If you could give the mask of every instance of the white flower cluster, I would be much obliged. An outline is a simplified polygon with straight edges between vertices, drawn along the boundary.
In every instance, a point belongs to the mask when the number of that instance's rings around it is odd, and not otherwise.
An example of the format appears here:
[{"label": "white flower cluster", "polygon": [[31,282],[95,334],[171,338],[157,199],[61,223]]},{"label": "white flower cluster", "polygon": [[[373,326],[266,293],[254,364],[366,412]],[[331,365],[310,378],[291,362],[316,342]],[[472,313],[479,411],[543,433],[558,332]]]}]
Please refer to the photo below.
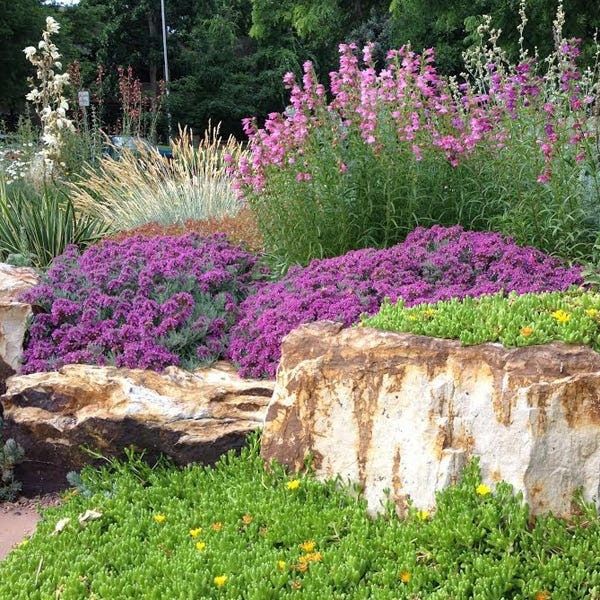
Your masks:
[{"label": "white flower cluster", "polygon": [[31,91],[25,97],[34,104],[41,120],[43,129],[41,138],[43,144],[42,153],[47,169],[51,170],[60,157],[65,131],[74,129],[73,123],[66,115],[69,105],[63,94],[64,89],[69,83],[69,73],[56,73],[62,69],[62,65],[59,60],[61,56],[56,45],[51,41],[51,36],[59,31],[60,25],[53,17],[46,17],[46,29],[42,33],[42,38],[37,47],[31,46],[24,49],[25,56],[36,68],[37,84],[30,78]]},{"label": "white flower cluster", "polygon": [[26,151],[35,145],[32,143],[27,143],[25,149],[5,148],[0,148],[0,172],[5,179],[7,184],[12,183],[24,178],[28,175],[31,165],[30,153]]}]

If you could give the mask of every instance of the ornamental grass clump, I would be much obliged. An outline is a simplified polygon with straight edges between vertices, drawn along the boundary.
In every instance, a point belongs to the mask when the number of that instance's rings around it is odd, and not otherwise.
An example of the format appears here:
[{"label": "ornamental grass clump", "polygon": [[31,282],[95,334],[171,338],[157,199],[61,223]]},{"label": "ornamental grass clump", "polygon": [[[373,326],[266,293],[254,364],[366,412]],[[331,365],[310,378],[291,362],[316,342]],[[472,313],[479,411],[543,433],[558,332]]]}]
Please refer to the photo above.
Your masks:
[{"label": "ornamental grass clump", "polygon": [[[270,113],[261,129],[249,118],[244,125],[250,140],[250,158],[243,157],[235,169],[238,190],[255,212],[269,252],[282,264],[307,263],[313,258],[337,256],[362,247],[388,247],[400,241],[417,225],[460,224],[470,229],[500,231],[544,251],[570,258],[590,257],[600,227],[597,216],[600,205],[600,176],[597,116],[598,72],[578,68],[579,41],[563,37],[564,15],[561,5],[554,25],[555,51],[543,61],[529,54],[522,45],[518,64],[511,64],[498,46],[498,34],[486,19],[477,31],[478,44],[465,55],[465,71],[458,80],[440,75],[435,66],[435,50],[429,47],[420,56],[408,46],[388,52],[386,64],[378,71],[370,44],[364,48],[361,62],[356,45],[341,44],[339,70],[330,73],[330,92],[317,80],[311,61],[305,63],[301,81],[292,72],[285,75],[284,84],[290,91],[290,106],[282,113]],[[527,23],[522,8],[521,39]]]},{"label": "ornamental grass clump", "polygon": [[375,519],[367,514],[365,501],[333,481],[321,483],[308,475],[290,477],[278,464],[266,471],[255,441],[240,456],[228,455],[213,468],[193,464],[181,470],[160,465],[152,470],[136,456],[96,472],[88,468],[82,474],[82,494],[71,494],[59,507],[46,510],[36,533],[0,563],[0,597],[13,600],[94,598],[110,600],[220,598],[257,600],[290,598],[378,600],[415,599],[491,600],[559,598],[573,600],[595,598],[600,587],[600,520],[594,507],[577,501],[578,513],[569,522],[552,516],[533,517],[508,484],[483,485],[475,461],[466,467],[458,484],[438,494],[436,511],[410,507],[406,518],[398,519],[391,504]]},{"label": "ornamental grass clump", "polygon": [[70,363],[84,363],[159,370],[169,365],[178,365],[189,368],[221,357],[227,347],[229,330],[238,318],[239,304],[266,274],[254,255],[227,242],[224,236],[201,237],[192,234],[178,237],[138,237],[119,242],[106,241],[81,253],[72,246],[52,264],[43,281],[24,295],[24,300],[37,307],[29,331],[29,338],[24,353],[23,372],[51,370]]},{"label": "ornamental grass clump", "polygon": [[559,341],[571,344],[582,344],[591,346],[595,351],[600,351],[600,294],[578,290],[571,292],[558,292],[517,295],[512,293],[508,295],[497,294],[475,298],[455,299],[409,307],[401,299],[395,304],[385,301],[377,315],[362,318],[362,325],[395,332],[406,332],[442,338],[459,339],[463,345],[472,345],[490,342],[498,342],[508,347],[527,346]]},{"label": "ornamental grass clump", "polygon": [[241,373],[246,376],[274,376],[280,354],[280,347],[284,336],[301,324],[321,320],[339,321],[348,326],[357,322],[362,313],[375,314],[386,297],[394,301],[401,299],[409,306],[426,302],[513,291],[519,293],[564,290],[581,283],[581,268],[566,267],[558,260],[530,247],[520,247],[511,240],[497,233],[464,231],[460,226],[449,228],[435,226],[429,229],[417,228],[403,242],[387,250],[368,249],[351,252],[338,258],[313,261],[307,268],[295,267],[280,281],[262,286],[255,295],[248,297],[241,306],[241,319],[232,331],[229,356],[241,366]]},{"label": "ornamental grass clump", "polygon": [[106,157],[101,160],[99,165],[84,167],[83,173],[71,186],[71,193],[74,204],[82,212],[101,219],[119,232],[151,223],[158,223],[162,225],[182,225],[189,220],[201,220],[235,215],[242,206],[237,199],[227,172],[226,157],[237,161],[244,153],[242,146],[232,137],[223,141],[219,134],[219,127],[209,127],[198,146],[194,146],[191,131],[181,130],[179,138],[172,143],[172,159],[167,160],[154,149],[140,143],[135,150],[125,149],[120,150],[118,159]]}]

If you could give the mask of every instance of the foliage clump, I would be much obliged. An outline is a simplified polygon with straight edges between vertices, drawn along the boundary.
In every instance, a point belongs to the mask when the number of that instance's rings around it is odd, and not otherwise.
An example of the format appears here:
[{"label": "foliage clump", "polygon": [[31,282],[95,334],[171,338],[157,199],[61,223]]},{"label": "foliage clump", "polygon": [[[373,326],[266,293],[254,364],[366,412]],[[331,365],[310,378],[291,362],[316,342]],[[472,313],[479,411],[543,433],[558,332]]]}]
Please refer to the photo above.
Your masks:
[{"label": "foliage clump", "polygon": [[373,314],[378,310],[384,298],[402,299],[409,305],[467,296],[477,296],[503,291],[514,291],[518,293],[563,290],[581,282],[580,267],[565,268],[558,260],[530,247],[521,248],[511,240],[497,233],[469,232],[458,226],[450,228],[435,226],[429,229],[419,228],[410,233],[404,242],[386,250],[367,249],[351,252],[341,257],[314,261],[306,268],[294,268],[280,281],[263,286],[241,305],[242,316],[231,335],[230,356],[241,365],[241,374],[253,376],[274,375],[280,355],[280,346],[284,336],[300,324],[321,320],[341,321],[347,326],[356,322],[362,313]]},{"label": "foliage clump", "polygon": [[237,320],[239,303],[250,293],[256,281],[266,276],[254,255],[227,242],[224,236],[201,237],[191,234],[179,237],[133,238],[120,242],[107,241],[80,253],[73,245],[52,264],[42,283],[25,293],[24,300],[40,309],[33,318],[24,355],[23,372],[51,370],[70,363],[109,364],[133,368],[161,369],[171,364],[190,367],[219,358],[226,349],[229,330]]},{"label": "foliage clump", "polygon": [[2,429],[4,425],[2,415],[2,411],[0,406],[0,502],[13,500],[21,489],[21,483],[15,480],[14,473],[14,467],[23,461],[25,454],[23,449],[14,439],[10,438],[3,443]]},{"label": "foliage clump", "polygon": [[548,515],[532,520],[526,507],[508,484],[500,483],[493,489],[481,483],[476,462],[466,468],[459,484],[438,494],[436,512],[412,506],[405,519],[399,519],[391,506],[375,519],[368,516],[365,503],[334,482],[319,483],[310,475],[289,476],[277,465],[266,472],[256,446],[237,457],[230,453],[213,468],[193,465],[181,470],[161,466],[151,469],[137,458],[97,471],[86,469],[82,475],[83,494],[71,493],[61,507],[48,509],[34,536],[0,563],[0,596],[17,600],[61,596],[65,598],[249,598],[345,598],[389,600],[400,598],[465,599],[538,598],[592,598],[600,589],[600,520],[593,507],[580,503],[580,514],[568,522]]},{"label": "foliage clump", "polygon": [[600,293],[573,291],[522,295],[510,294],[497,294],[475,298],[468,297],[407,307],[401,298],[396,304],[385,302],[375,316],[362,318],[363,325],[391,331],[406,332],[442,338],[459,339],[465,346],[490,342],[499,342],[508,347],[525,346],[561,341],[571,344],[584,344],[600,351]]},{"label": "foliage clump", "polygon": [[560,3],[553,32],[557,48],[542,61],[523,46],[523,29],[528,21],[521,5],[520,48],[518,60],[513,63],[498,45],[499,33],[487,18],[474,33],[477,43],[465,55],[465,71],[459,79],[445,76],[437,70],[435,49],[429,48],[419,55],[407,45],[388,52],[383,68],[377,68],[374,44],[367,44],[360,55],[356,44],[340,44],[340,68],[330,74],[330,92],[317,78],[312,62],[306,61],[301,81],[290,71],[283,79],[291,97],[286,111],[269,114],[261,128],[252,118],[245,121],[252,156],[242,157],[235,171],[239,190],[255,212],[269,252],[285,265],[341,254],[360,247],[388,247],[402,240],[416,225],[462,225],[470,229],[499,231],[547,252],[570,258],[589,258],[600,230],[596,217],[600,203],[599,169],[594,111],[600,80],[598,71],[579,68],[580,42],[563,36],[564,13]]}]

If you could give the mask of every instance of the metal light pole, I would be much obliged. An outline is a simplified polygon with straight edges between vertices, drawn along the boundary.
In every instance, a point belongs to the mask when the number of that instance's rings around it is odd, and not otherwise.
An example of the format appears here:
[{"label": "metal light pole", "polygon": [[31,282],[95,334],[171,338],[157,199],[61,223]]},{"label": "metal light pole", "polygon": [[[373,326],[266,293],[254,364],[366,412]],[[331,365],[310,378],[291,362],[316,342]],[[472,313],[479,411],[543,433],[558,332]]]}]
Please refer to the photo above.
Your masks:
[{"label": "metal light pole", "polygon": [[167,106],[167,122],[169,143],[171,138],[171,118],[169,98],[169,86],[170,82],[169,73],[168,57],[167,42],[167,30],[165,12],[165,0],[161,0],[162,33],[163,46],[164,66],[165,87]]}]

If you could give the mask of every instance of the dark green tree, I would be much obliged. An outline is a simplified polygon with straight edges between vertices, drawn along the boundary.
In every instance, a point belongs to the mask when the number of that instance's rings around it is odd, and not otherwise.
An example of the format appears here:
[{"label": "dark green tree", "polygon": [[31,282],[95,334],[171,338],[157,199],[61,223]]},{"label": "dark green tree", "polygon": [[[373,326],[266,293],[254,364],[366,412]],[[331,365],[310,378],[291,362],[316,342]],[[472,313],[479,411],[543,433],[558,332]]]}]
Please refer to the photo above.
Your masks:
[{"label": "dark green tree", "polygon": [[26,60],[22,49],[38,42],[44,21],[44,9],[41,5],[40,0],[0,0],[0,36],[2,40],[0,47],[0,112],[4,112],[13,117],[16,110],[24,105],[23,97],[27,90],[27,77],[32,74],[29,64]]}]

